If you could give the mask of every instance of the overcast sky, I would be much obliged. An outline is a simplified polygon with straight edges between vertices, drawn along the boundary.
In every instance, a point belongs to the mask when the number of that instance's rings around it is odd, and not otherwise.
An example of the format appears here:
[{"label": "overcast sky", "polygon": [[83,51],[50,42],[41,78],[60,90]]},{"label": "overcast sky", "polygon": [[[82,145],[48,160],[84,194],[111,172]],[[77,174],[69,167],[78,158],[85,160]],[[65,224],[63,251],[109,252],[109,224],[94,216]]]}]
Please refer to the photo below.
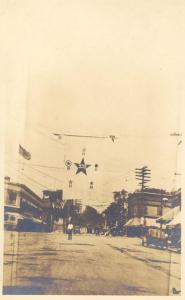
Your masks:
[{"label": "overcast sky", "polygon": [[[169,136],[173,131],[181,132],[181,115],[184,90],[185,65],[184,60],[185,47],[184,36],[185,2],[183,1],[106,0],[72,0],[65,1],[59,0],[15,1],[2,1],[2,15],[7,17],[6,30],[6,70],[5,77],[8,83],[6,109],[8,123],[6,134],[6,158],[5,173],[14,181],[24,183],[40,195],[45,187],[52,189],[64,188],[64,198],[81,198],[85,204],[106,206],[112,199],[112,192],[123,188],[132,192],[138,187],[133,170],[146,164],[151,170],[151,187],[157,187],[169,190],[180,187],[180,175],[174,176],[174,172],[181,173],[180,164],[177,159],[181,152],[181,145],[177,146],[180,138]],[[113,134],[118,137],[114,143],[109,139],[94,139],[65,137],[58,141],[52,134],[54,132],[72,134],[106,136]],[[76,167],[73,163],[71,170],[67,171],[64,162],[67,158],[74,163],[81,163],[83,148],[86,148],[85,162],[91,165],[87,170],[87,176],[81,173],[76,175]],[[19,143],[32,154],[32,159],[28,162],[18,155]],[[56,166],[61,169],[42,168],[31,164],[39,164],[49,166]],[[69,190],[68,182],[71,178],[74,186]],[[95,162],[99,165],[98,172],[93,171]],[[94,181],[94,189],[90,190],[89,185],[90,181]]]}]

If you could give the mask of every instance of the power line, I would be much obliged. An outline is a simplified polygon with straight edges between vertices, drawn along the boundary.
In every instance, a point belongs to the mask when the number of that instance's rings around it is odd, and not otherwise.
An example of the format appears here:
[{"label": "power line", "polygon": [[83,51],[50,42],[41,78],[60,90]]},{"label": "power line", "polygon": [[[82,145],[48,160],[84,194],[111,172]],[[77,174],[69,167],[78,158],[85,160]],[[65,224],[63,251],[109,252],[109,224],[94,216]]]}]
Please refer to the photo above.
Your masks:
[{"label": "power line", "polygon": [[36,166],[45,168],[56,169],[63,169],[65,168],[53,166],[44,165],[36,164],[25,164],[23,165],[30,166]]},{"label": "power line", "polygon": [[42,184],[37,181],[26,175],[22,172],[20,170],[16,170],[10,165],[8,165],[12,168],[11,169],[19,173],[23,176],[30,180],[31,181],[42,187],[49,189],[48,187]]},{"label": "power line", "polygon": [[64,134],[60,133],[62,134],[58,133],[54,133],[52,134],[58,137],[66,136],[70,137],[74,137],[89,138],[97,138],[104,139],[109,137],[106,136],[99,136],[85,135],[70,134]]},{"label": "power line", "polygon": [[57,140],[49,136],[48,133],[43,132],[42,133],[40,129],[36,128],[35,129],[31,128],[33,131],[38,131],[36,132],[47,138],[51,141],[52,141],[58,144],[59,147],[63,149],[64,148],[60,146],[64,145],[62,144]]},{"label": "power line", "polygon": [[47,173],[41,171],[30,166],[32,170],[34,170],[41,174],[42,174],[47,177],[54,179],[61,183],[61,181],[55,177],[47,174]]},{"label": "power line", "polygon": [[[13,167],[9,165],[8,167],[9,167],[13,170],[19,173],[24,176],[26,176],[19,171],[21,170],[17,170],[13,168]],[[35,186],[36,185],[32,183],[32,184],[34,187],[34,189],[36,189],[38,193],[40,193],[40,189],[36,186]],[[33,179],[27,178],[24,179],[27,180],[31,180],[29,181],[33,182]],[[38,183],[36,184],[40,186],[41,184],[40,185],[37,181],[36,183]],[[20,180],[22,181],[21,178]]]},{"label": "power line", "polygon": [[[42,187],[49,189],[48,187],[42,184],[35,180],[34,180],[20,171],[21,170],[15,170],[14,168],[14,170],[18,172],[22,175],[28,179],[32,182],[33,182]],[[55,177],[47,174],[46,173],[41,171],[34,168],[29,165],[26,166],[32,167],[30,168],[35,171],[36,171],[41,174],[45,176],[46,177],[48,177],[58,181],[58,182],[63,183]],[[11,165],[12,170],[13,168]],[[24,163],[23,167],[25,165]],[[36,189],[38,189],[37,187]]]},{"label": "power line", "polygon": [[9,161],[10,162],[16,163],[19,164],[24,164],[26,166],[34,166],[46,168],[55,169],[64,169],[64,167],[51,166],[47,165],[35,164],[29,164],[31,163],[28,164],[23,162],[15,161],[17,162]]},{"label": "power line", "polygon": [[18,170],[19,173],[27,178],[33,182],[41,186],[42,187],[47,188],[45,189],[49,189],[50,188],[40,183],[28,176]]},{"label": "power line", "polygon": [[[97,138],[104,139],[109,138],[113,139],[128,138],[162,138],[167,137],[168,133],[164,133],[153,135],[151,133],[147,135],[145,134],[140,135],[138,134],[133,134],[127,133],[127,134],[109,135],[104,136],[90,135],[70,134],[65,133],[61,133],[60,134],[60,129],[52,129],[49,127],[44,126],[40,124],[37,124],[37,126],[44,129],[45,130],[53,131],[55,133],[51,133],[54,135],[58,137],[59,139],[63,137],[62,136],[74,137],[89,138]],[[181,136],[183,134],[179,133],[175,133],[175,135]],[[169,134],[172,135],[174,134]],[[58,131],[59,133],[57,133]]]},{"label": "power line", "polygon": [[58,133],[51,133],[56,136],[60,139],[62,138],[62,136],[72,137],[81,138],[86,138],[101,139],[107,139],[109,138],[114,142],[117,137],[115,135],[103,136],[85,135],[72,134]]}]

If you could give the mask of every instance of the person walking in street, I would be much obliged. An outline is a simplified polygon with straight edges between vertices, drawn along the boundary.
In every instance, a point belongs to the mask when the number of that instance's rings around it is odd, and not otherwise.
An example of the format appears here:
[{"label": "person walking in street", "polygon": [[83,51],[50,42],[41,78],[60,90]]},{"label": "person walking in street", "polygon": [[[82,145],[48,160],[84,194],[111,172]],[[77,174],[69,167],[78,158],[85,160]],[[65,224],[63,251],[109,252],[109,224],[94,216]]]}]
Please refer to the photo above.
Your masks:
[{"label": "person walking in street", "polygon": [[68,225],[67,229],[68,235],[68,240],[72,240],[73,224],[70,222]]}]

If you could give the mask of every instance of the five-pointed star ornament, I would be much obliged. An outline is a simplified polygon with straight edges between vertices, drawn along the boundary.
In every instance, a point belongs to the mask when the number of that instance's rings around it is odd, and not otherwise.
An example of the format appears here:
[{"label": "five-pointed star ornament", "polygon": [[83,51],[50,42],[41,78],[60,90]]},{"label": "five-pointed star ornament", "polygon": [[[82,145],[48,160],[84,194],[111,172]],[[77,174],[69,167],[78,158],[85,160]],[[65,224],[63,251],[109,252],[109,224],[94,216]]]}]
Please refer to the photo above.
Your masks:
[{"label": "five-pointed star ornament", "polygon": [[81,163],[77,164],[79,163],[74,163],[77,167],[76,175],[77,174],[81,172],[85,174],[86,175],[87,175],[86,170],[87,168],[91,166],[92,165],[86,164],[85,165],[84,157],[81,161]]}]

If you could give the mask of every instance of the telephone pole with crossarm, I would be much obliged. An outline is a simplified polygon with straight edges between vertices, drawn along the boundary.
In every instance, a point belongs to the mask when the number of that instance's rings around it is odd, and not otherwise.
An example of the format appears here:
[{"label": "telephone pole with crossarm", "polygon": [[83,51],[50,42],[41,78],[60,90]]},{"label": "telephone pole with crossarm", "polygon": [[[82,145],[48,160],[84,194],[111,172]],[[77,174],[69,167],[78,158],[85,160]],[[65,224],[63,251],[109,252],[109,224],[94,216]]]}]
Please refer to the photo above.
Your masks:
[{"label": "telephone pole with crossarm", "polygon": [[141,168],[136,168],[135,170],[136,178],[139,182],[139,186],[141,186],[141,191],[143,191],[147,186],[145,184],[150,181],[151,170],[147,168],[149,167],[145,166]]}]

